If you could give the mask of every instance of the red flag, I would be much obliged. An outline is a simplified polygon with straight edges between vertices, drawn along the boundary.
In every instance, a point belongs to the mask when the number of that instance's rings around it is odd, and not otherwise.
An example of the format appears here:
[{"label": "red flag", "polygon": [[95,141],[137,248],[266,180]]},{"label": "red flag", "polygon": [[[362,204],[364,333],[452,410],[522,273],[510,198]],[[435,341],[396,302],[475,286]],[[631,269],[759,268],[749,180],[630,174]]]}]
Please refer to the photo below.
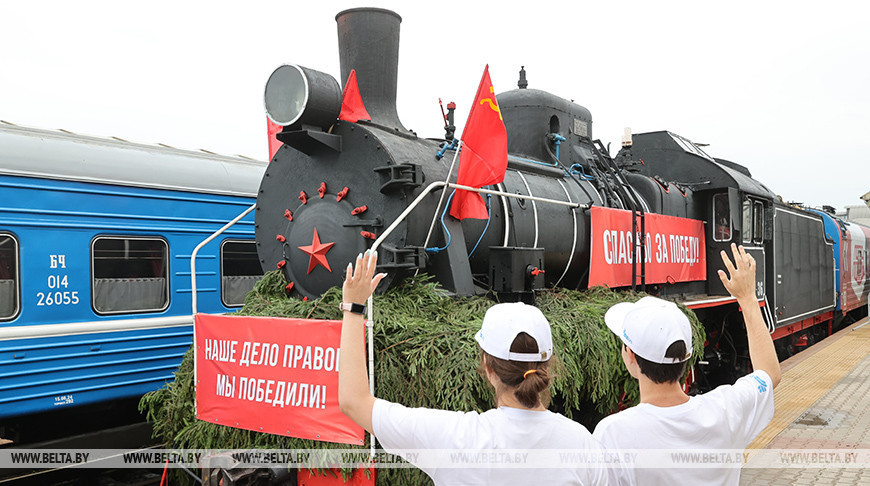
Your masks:
[{"label": "red flag", "polygon": [[[506,131],[490,78],[487,64],[482,77],[469,116],[463,131],[458,173],[457,184],[470,186],[478,188],[503,182],[507,166],[507,140]],[[457,190],[452,203],[450,215],[461,220],[465,218],[488,219],[487,210],[483,199],[479,193],[462,190]]]},{"label": "red flag", "polygon": [[267,117],[268,146],[269,150],[269,159],[271,160],[283,143],[276,139],[276,135],[282,131],[283,127],[275,123]]},{"label": "red flag", "polygon": [[371,120],[371,117],[365,108],[360,93],[356,78],[356,74],[355,70],[351,70],[342,94],[342,105],[339,119],[355,123],[360,120]]}]

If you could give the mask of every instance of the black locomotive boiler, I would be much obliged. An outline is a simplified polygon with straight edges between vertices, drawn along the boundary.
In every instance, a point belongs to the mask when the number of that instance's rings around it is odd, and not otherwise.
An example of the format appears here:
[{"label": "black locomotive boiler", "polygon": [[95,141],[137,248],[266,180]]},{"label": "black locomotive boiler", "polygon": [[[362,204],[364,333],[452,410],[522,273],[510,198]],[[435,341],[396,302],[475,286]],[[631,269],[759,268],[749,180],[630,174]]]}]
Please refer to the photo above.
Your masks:
[{"label": "black locomotive boiler", "polygon": [[[284,271],[296,294],[312,297],[341,282],[343,274],[333,271],[333,265],[344,265],[370,244],[430,182],[445,180],[454,152],[437,157],[446,141],[442,139],[424,139],[403,127],[397,115],[395,101],[400,17],[394,13],[376,9],[353,9],[337,15],[343,79],[355,68],[363,101],[373,120],[350,123],[336,120],[340,106],[340,86],[331,76],[296,66],[282,66],[270,77],[265,98],[271,119],[286,126],[277,137],[285,144],[275,155],[261,186],[257,216],[257,231],[264,267],[271,269],[286,260]],[[431,221],[442,198],[439,190],[426,199],[378,248],[381,263],[393,282],[419,269],[434,274],[449,289],[465,294],[493,287],[490,264],[493,259],[509,262],[521,257],[546,273],[510,280],[496,290],[519,292],[547,286],[583,287],[584,267],[588,267],[588,217],[580,210],[517,199],[489,197],[491,220],[443,221],[426,244]],[[568,160],[589,159],[603,155],[591,141],[591,115],[585,108],[539,90],[523,89],[497,95],[509,139],[509,168],[498,190],[576,203],[584,206],[601,205],[625,206],[614,187],[602,196],[600,185],[586,177],[567,174]],[[329,266],[314,264],[297,248],[312,245],[315,228],[321,244],[335,243],[328,251]],[[376,51],[363,49],[361,39],[378,39]],[[566,137],[557,151],[553,137],[564,131]],[[297,92],[301,94],[293,106],[285,100]],[[424,246],[445,249],[427,252]],[[564,163],[556,159],[559,150]],[[526,267],[514,269],[522,274]]]},{"label": "black locomotive boiler", "polygon": [[[330,75],[297,65],[282,65],[269,77],[265,95],[268,116],[284,128],[276,137],[285,144],[275,153],[260,186],[255,224],[259,255],[264,269],[283,269],[290,295],[312,298],[341,283],[345,265],[379,239],[379,267],[388,273],[384,288],[417,271],[434,275],[447,289],[461,295],[495,290],[503,298],[529,298],[534,290],[547,287],[587,288],[589,282],[592,235],[590,208],[614,208],[631,212],[625,232],[642,236],[649,215],[665,215],[703,222],[702,246],[707,256],[705,278],[648,282],[646,267],[652,247],[632,241],[632,286],[682,302],[695,309],[711,336],[709,359],[741,367],[739,333],[729,331],[742,325],[736,305],[717,279],[718,253],[734,242],[745,245],[759,262],[757,293],[770,328],[785,353],[809,333],[818,338],[844,318],[834,313],[834,253],[819,215],[783,204],[742,165],[712,157],[686,138],[666,131],[632,135],[614,157],[593,135],[592,117],[588,109],[550,93],[528,88],[523,70],[516,89],[496,95],[508,136],[508,167],[503,183],[486,188],[501,193],[485,195],[490,214],[489,220],[455,220],[443,214],[448,188],[430,189],[430,184],[447,179],[453,156],[451,130],[445,138],[425,139],[401,125],[396,108],[400,16],[391,11],[367,8],[343,11],[337,15],[342,82],[355,70],[362,99],[372,121],[340,121],[341,85]],[[419,204],[385,236],[387,229],[424,192]],[[571,206],[546,203],[529,197],[561,201]]]}]

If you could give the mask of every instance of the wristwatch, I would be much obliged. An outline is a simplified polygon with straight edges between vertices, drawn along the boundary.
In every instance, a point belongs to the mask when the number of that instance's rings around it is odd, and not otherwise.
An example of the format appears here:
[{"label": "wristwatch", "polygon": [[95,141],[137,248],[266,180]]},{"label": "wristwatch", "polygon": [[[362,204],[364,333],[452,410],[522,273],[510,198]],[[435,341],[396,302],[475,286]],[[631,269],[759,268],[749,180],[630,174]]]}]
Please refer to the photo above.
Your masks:
[{"label": "wristwatch", "polygon": [[341,311],[345,311],[361,315],[365,315],[366,307],[365,305],[356,303],[348,303],[344,302],[338,305]]}]

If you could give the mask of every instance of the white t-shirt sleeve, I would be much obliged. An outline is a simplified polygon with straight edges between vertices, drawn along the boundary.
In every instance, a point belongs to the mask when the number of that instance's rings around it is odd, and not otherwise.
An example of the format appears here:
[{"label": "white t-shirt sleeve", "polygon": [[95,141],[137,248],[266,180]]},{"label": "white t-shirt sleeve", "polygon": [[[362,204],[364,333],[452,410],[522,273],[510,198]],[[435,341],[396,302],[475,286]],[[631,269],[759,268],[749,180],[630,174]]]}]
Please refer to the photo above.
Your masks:
[{"label": "white t-shirt sleeve", "polygon": [[613,416],[608,416],[599,421],[592,434],[594,439],[598,441],[603,447],[613,449],[617,448],[617,445],[609,433],[609,426],[613,421]]},{"label": "white t-shirt sleeve", "polygon": [[729,416],[729,425],[734,436],[734,448],[745,448],[770,422],[774,414],[774,402],[772,381],[768,374],[761,369],[756,371],[737,380],[724,395]]},{"label": "white t-shirt sleeve", "polygon": [[[615,415],[611,415],[601,420],[594,429],[592,436],[604,449],[607,453],[612,454],[621,459],[626,456],[621,450],[616,429],[619,427],[611,427],[612,424],[620,418]],[[635,484],[634,471],[631,465],[623,463],[611,463],[607,469],[607,484],[616,485],[631,485]]]},{"label": "white t-shirt sleeve", "polygon": [[401,449],[452,449],[461,444],[461,438],[474,431],[468,429],[472,421],[466,420],[467,413],[423,408],[409,408],[399,404],[376,398],[372,413],[372,425],[374,434],[384,449],[390,452]]}]

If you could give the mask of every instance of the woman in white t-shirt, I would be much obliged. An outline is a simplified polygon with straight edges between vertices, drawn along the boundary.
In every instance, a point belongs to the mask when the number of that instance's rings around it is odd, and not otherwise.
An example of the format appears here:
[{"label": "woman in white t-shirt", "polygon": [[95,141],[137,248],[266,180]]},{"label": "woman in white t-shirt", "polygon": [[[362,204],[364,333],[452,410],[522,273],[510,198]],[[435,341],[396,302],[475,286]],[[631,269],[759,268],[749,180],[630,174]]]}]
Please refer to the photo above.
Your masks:
[{"label": "woman in white t-shirt", "polygon": [[[368,431],[373,433],[386,451],[397,453],[425,471],[437,485],[526,484],[607,484],[608,470],[598,464],[585,464],[581,459],[601,452],[600,446],[583,426],[546,409],[550,379],[548,371],[553,349],[549,323],[538,308],[520,303],[498,304],[489,309],[475,338],[483,351],[482,369],[495,390],[497,408],[482,413],[449,411],[421,408],[410,408],[373,397],[369,391],[364,352],[364,304],[385,274],[375,275],[376,252],[357,257],[355,270],[349,263],[343,290],[343,319],[339,376],[339,401],[342,412]],[[412,455],[404,451],[424,448]]]}]

